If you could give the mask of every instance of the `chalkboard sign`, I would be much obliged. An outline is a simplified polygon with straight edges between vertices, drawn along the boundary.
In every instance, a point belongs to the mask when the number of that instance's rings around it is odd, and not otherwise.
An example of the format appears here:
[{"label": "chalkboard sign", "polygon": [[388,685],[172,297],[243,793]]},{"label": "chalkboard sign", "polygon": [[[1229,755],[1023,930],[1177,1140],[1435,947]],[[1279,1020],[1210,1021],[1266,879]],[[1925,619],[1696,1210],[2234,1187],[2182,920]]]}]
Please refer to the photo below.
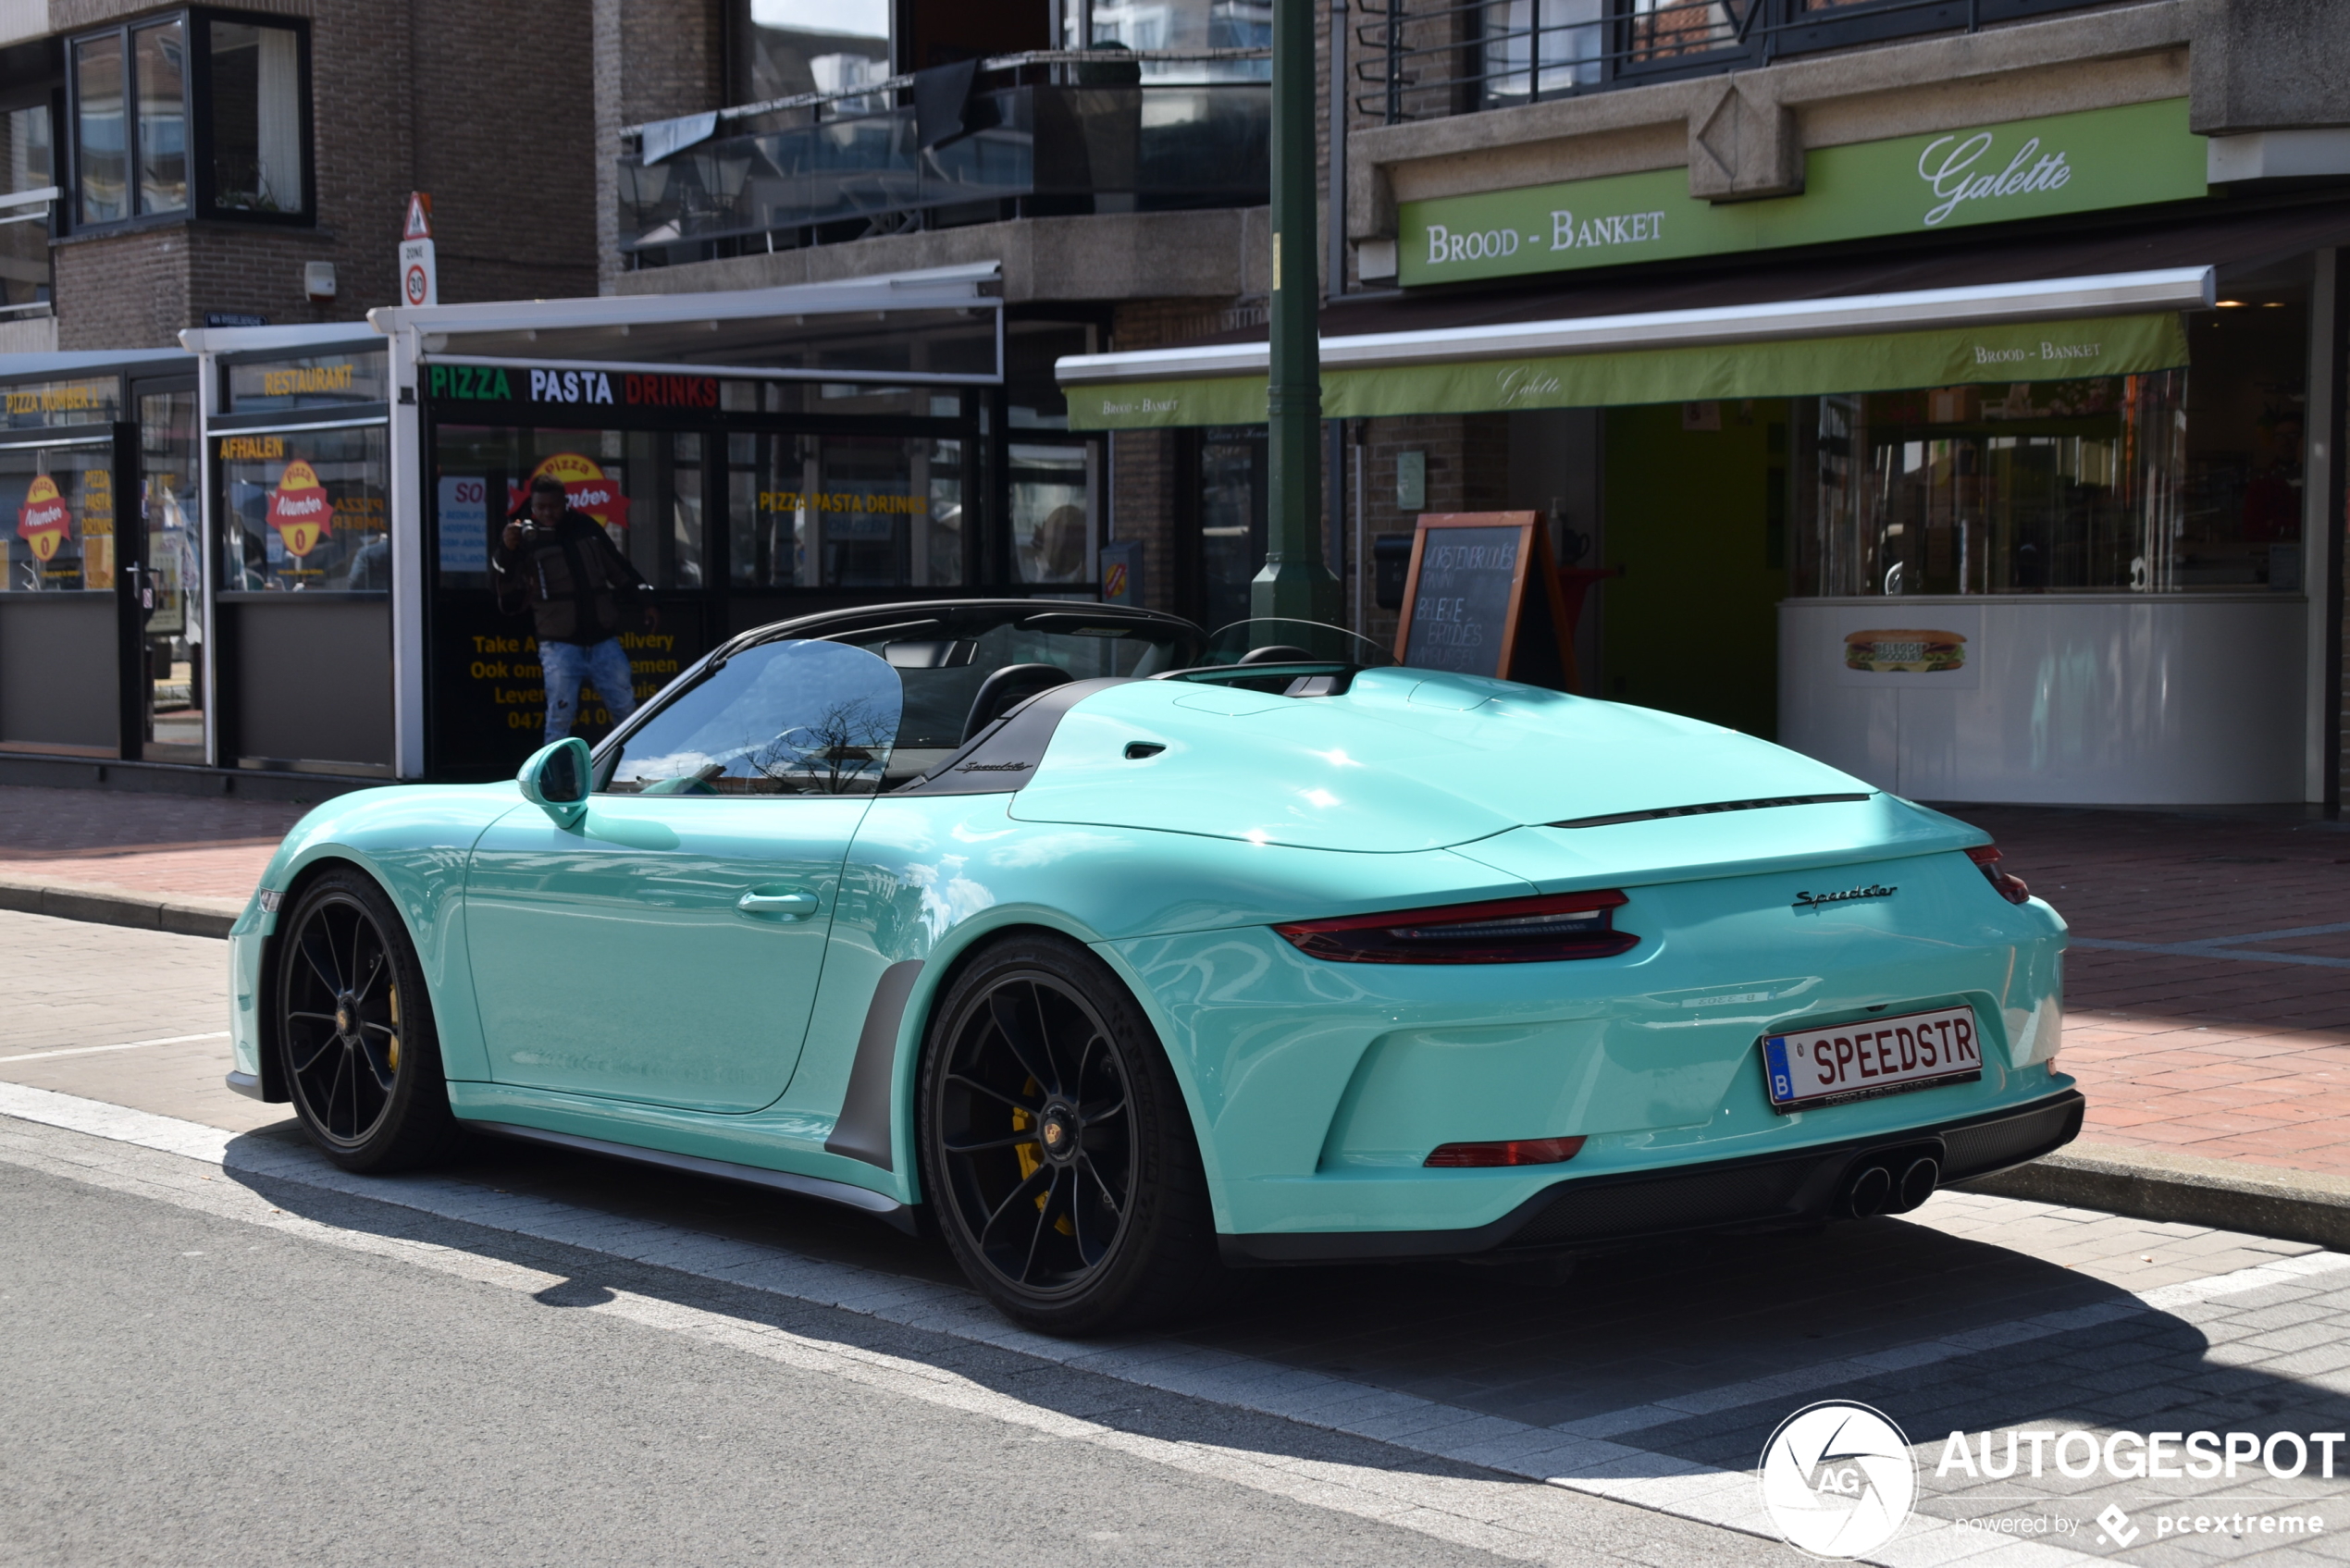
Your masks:
[{"label": "chalkboard sign", "polygon": [[1495,676],[1566,690],[1576,684],[1572,647],[1565,638],[1566,612],[1540,513],[1530,512],[1421,515],[1415,539],[1397,636],[1396,657],[1406,666]]}]

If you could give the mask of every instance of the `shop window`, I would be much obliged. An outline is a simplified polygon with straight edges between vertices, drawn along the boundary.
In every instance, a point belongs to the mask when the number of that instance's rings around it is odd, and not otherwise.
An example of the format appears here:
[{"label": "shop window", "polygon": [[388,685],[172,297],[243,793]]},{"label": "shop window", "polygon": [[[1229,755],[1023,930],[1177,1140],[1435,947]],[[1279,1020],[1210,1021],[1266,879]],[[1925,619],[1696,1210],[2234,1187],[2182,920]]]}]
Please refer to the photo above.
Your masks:
[{"label": "shop window", "polygon": [[0,449],[0,515],[15,520],[6,537],[7,568],[2,589],[10,593],[112,591],[116,578],[116,502],[111,444],[100,442],[67,446]]},{"label": "shop window", "polygon": [[728,510],[731,577],[736,586],[884,588],[958,586],[964,580],[964,443],[957,439],[772,434],[730,437]]},{"label": "shop window", "polygon": [[234,591],[390,591],[392,567],[386,510],[387,434],[380,426],[354,428],[228,435],[216,438],[221,495],[229,525],[223,530],[223,587]]},{"label": "shop window", "polygon": [[1200,623],[1212,631],[1250,616],[1251,584],[1265,562],[1268,507],[1268,456],[1265,426],[1227,426],[1203,428],[1198,438],[1198,582],[1194,597]]},{"label": "shop window", "polygon": [[269,25],[193,12],[75,38],[68,48],[74,218],[81,227],[96,227],[192,212],[216,217],[285,219],[307,215],[307,37],[301,25]]},{"label": "shop window", "polygon": [[1985,385],[1798,400],[1796,424],[1808,452],[1799,458],[1798,593],[1808,597],[2300,589],[2307,319],[2300,297],[2248,297],[2190,325],[2191,369],[2072,381]]},{"label": "shop window", "polygon": [[1009,515],[1017,576],[1021,583],[1087,586],[1095,581],[1091,448],[1015,444],[1009,450]]},{"label": "shop window", "polygon": [[705,586],[703,438],[697,434],[446,426],[438,432],[434,519],[438,583],[444,590],[489,590],[490,541],[525,507],[531,482],[543,473],[563,482],[572,508],[594,519],[646,580],[664,591]]}]

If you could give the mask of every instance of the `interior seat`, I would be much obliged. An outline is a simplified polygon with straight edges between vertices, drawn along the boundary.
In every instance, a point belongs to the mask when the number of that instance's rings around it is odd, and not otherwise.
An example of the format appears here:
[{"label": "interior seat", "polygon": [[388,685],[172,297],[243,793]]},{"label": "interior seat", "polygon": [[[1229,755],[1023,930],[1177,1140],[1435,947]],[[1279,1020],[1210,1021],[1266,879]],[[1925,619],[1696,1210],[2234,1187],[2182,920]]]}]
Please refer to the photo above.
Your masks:
[{"label": "interior seat", "polygon": [[1069,672],[1058,666],[1043,663],[1022,663],[1005,666],[988,674],[978,690],[963,729],[961,742],[965,744],[1017,705],[1038,693],[1072,679]]}]

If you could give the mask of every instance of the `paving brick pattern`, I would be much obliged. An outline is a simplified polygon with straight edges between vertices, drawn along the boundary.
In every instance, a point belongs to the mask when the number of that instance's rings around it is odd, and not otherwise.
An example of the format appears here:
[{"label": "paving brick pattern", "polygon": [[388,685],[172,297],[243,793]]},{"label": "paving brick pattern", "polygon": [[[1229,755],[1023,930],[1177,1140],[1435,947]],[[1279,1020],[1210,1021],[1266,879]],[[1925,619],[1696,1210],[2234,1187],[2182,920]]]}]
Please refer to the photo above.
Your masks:
[{"label": "paving brick pattern", "polygon": [[[2233,816],[1963,806],[1948,809],[1998,836],[2009,866],[2067,917],[2077,941],[2068,958],[2066,1030],[2059,1067],[2080,1079],[2090,1102],[2084,1140],[2277,1167],[2350,1175],[2350,830],[2291,813]],[[2311,936],[2243,939],[2329,926],[2341,929]],[[2268,961],[2279,954],[2323,959],[2321,965]],[[2107,941],[2168,948],[2160,951],[2088,945]]]},{"label": "paving brick pattern", "polygon": [[97,790],[0,786],[0,875],[72,885],[123,889],[146,894],[242,898],[251,893],[277,844],[309,807],[284,803]]}]

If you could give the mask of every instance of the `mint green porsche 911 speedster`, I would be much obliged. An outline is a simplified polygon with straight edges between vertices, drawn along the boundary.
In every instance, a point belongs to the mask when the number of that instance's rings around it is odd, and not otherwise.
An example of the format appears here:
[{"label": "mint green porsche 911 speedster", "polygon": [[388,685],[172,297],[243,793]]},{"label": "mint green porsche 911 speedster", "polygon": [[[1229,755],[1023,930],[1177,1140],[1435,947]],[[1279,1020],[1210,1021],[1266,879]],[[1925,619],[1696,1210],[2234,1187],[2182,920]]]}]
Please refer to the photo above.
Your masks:
[{"label": "mint green porsche 911 speedster", "polygon": [[468,1128],[748,1180],[936,1229],[977,1287],[1018,1321],[1070,1334],[1181,1311],[1226,1266],[1588,1251],[1681,1233],[1905,1211],[1937,1187],[2047,1154],[2078,1133],[2084,1102],[2056,1069],[2063,921],[2002,868],[1984,833],[1773,745],[1694,720],[1494,680],[1401,667],[1329,627],[1245,631],[1220,652],[1175,617],[1069,601],[942,601],[837,611],[738,636],[696,664],[595,749],[573,738],[538,751],[513,783],[371,788],[317,808],[287,836],[232,935],[234,1087],[291,1105],[327,1155],[356,1171],[428,1161]]}]

